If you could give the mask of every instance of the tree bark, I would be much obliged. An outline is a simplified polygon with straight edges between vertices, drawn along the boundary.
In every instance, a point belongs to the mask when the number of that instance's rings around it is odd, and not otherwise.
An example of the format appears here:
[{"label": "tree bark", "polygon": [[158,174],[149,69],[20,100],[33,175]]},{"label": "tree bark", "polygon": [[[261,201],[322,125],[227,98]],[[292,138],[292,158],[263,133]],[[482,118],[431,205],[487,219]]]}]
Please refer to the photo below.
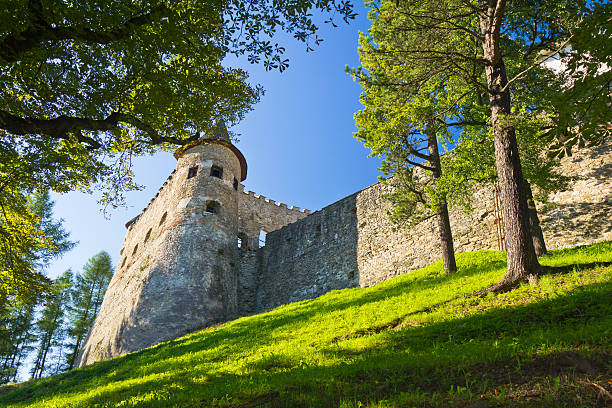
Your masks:
[{"label": "tree bark", "polygon": [[[452,234],[449,217],[447,204],[444,198],[436,214],[440,239],[443,264],[444,271],[448,273],[457,271]],[[435,185],[436,179],[441,177],[441,167],[437,137],[434,132],[428,132],[428,140],[429,160],[433,169],[432,173]]]},{"label": "tree bark", "polygon": [[525,191],[527,199],[528,208],[529,216],[529,222],[532,239],[535,252],[538,257],[544,255],[547,251],[542,229],[541,228],[537,210],[533,197],[531,186],[529,182],[525,180]]},{"label": "tree bark", "polygon": [[500,29],[504,14],[505,0],[481,0],[480,27],[484,38],[483,45],[484,58],[489,62],[485,67],[490,103],[492,124],[493,128],[496,165],[499,183],[507,249],[507,270],[503,279],[488,289],[494,291],[507,289],[539,272],[540,267],[534,248],[530,230],[528,206],[514,125],[505,119],[511,114],[511,103],[509,91],[506,87],[507,77],[499,43]]}]

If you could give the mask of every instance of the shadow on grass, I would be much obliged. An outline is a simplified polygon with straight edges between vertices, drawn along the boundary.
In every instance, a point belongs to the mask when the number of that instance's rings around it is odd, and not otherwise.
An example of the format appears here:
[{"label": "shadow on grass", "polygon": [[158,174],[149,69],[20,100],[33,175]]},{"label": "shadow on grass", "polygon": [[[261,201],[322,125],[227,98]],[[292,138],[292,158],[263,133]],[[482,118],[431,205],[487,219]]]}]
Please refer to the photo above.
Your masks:
[{"label": "shadow on grass", "polygon": [[[320,354],[324,361],[340,361],[335,363],[314,365],[297,361],[298,357],[280,352],[271,357],[243,363],[242,374],[218,372],[224,368],[208,369],[202,362],[179,359],[189,351],[227,343],[240,346],[241,355],[247,355],[243,351],[256,331],[273,330],[301,316],[297,311],[284,319],[272,315],[271,323],[265,318],[244,321],[218,331],[190,337],[179,341],[27,385],[0,396],[0,403],[44,400],[57,395],[86,394],[93,389],[111,384],[115,388],[85,398],[79,406],[91,406],[108,401],[110,405],[134,396],[150,395],[156,402],[133,402],[141,406],[254,406],[289,407],[338,405],[342,400],[378,401],[399,393],[414,390],[445,393],[453,386],[465,386],[471,381],[478,388],[495,387],[508,382],[530,381],[539,376],[571,371],[590,376],[611,375],[608,333],[612,318],[612,281],[584,286],[566,295],[525,305],[488,310],[472,316],[435,323],[428,326],[385,331],[376,335],[376,341],[366,346],[349,341],[303,351],[305,357],[310,353]],[[135,379],[159,372],[163,377],[120,383],[126,379]],[[568,351],[577,340],[589,346],[583,350]],[[249,351],[255,352],[258,345],[256,341]],[[269,338],[270,333],[262,333],[263,338]],[[554,344],[556,352],[549,352]],[[231,349],[226,355],[231,358]]]},{"label": "shadow on grass", "polygon": [[607,267],[612,266],[612,262],[593,262],[589,263],[577,263],[569,264],[561,266],[552,266],[542,265],[540,271],[539,276],[547,275],[562,275],[570,273],[576,270],[592,269],[598,267]]},{"label": "shadow on grass", "polygon": [[[63,390],[68,393],[78,392],[84,388],[95,388],[114,381],[119,381],[158,372],[171,372],[184,369],[180,365],[185,363],[173,361],[179,357],[193,353],[203,353],[201,360],[212,363],[241,356],[254,355],[261,346],[278,340],[277,330],[286,326],[306,321],[314,316],[383,300],[402,295],[410,291],[421,291],[452,284],[455,280],[476,274],[486,274],[505,267],[505,261],[498,259],[504,253],[497,253],[497,259],[491,259],[491,252],[477,262],[470,262],[462,268],[459,259],[460,273],[437,277],[425,280],[413,280],[406,277],[400,277],[374,288],[366,290],[354,289],[351,298],[347,301],[342,301],[343,293],[328,295],[330,299],[310,300],[286,307],[280,311],[254,316],[244,320],[231,323],[221,328],[199,333],[148,349],[118,358],[94,364],[72,372],[49,378],[34,383],[17,386],[10,392],[18,399],[57,394]],[[443,324],[420,328],[408,329],[413,336],[433,339],[440,338],[445,339],[449,328]],[[496,319],[487,318],[472,324],[474,337],[480,331],[485,332],[492,327],[505,327],[507,322],[504,318]],[[552,270],[568,272],[576,267],[585,268],[594,265],[577,263],[553,268]],[[453,332],[464,330],[468,327],[461,321],[452,321]],[[556,251],[569,255],[586,250],[579,248],[575,250]],[[0,401],[9,390],[0,391]],[[432,334],[437,327],[440,332]],[[515,317],[523,315],[519,312]],[[437,273],[432,268],[432,274]]]}]

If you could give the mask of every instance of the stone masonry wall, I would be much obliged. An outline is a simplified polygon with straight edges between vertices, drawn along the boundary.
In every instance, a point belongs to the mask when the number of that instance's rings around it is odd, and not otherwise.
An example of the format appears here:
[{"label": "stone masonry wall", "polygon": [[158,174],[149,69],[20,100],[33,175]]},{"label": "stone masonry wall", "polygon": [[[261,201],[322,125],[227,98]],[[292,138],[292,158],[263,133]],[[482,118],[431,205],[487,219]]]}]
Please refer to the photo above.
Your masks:
[{"label": "stone masonry wall", "polygon": [[603,144],[594,148],[577,151],[573,156],[562,159],[562,166],[564,174],[575,178],[569,189],[552,194],[545,203],[537,203],[541,223],[546,241],[549,248],[563,248],[608,240],[612,240],[612,138],[608,138]]},{"label": "stone masonry wall", "polygon": [[[390,187],[380,182],[309,215],[308,211],[284,205],[243,190],[242,184],[234,191],[233,180],[240,172],[240,160],[226,147],[214,144],[194,147],[180,159],[177,168],[139,216],[130,221],[116,270],[94,324],[81,353],[80,365],[143,348],[218,322],[264,310],[282,304],[319,296],[331,290],[357,286],[367,287],[426,265],[440,258],[437,229],[432,218],[409,229],[401,228],[395,230],[387,215],[389,203],[381,197]],[[612,239],[612,148],[609,139],[604,145],[576,152],[575,156],[562,159],[562,172],[575,178],[568,189],[551,195],[546,202],[537,204],[547,246],[552,249]],[[455,207],[450,214],[456,252],[497,248],[496,220],[493,210],[493,195],[490,185],[474,190],[473,211],[468,214]],[[209,176],[212,164],[222,165],[225,169],[222,180]],[[206,209],[208,200],[214,200],[221,205],[218,213],[211,214]],[[265,246],[258,249],[259,234],[262,230],[268,233]],[[199,166],[198,177],[187,178],[188,169],[195,165]],[[237,237],[244,241],[237,249]]]},{"label": "stone masonry wall", "polygon": [[318,296],[331,290],[354,286],[358,283],[357,256],[357,220],[354,194],[283,228],[268,234],[265,247],[261,248],[260,281],[257,297],[257,310],[263,310],[281,304]]},{"label": "stone masonry wall", "polygon": [[239,203],[239,230],[248,237],[248,247],[252,249],[257,249],[259,245],[259,234],[262,229],[267,233],[274,231],[305,217],[310,214],[309,210],[291,206],[269,199],[264,196],[258,195],[250,191],[246,191],[240,196]]},{"label": "stone masonry wall", "polygon": [[[389,187],[380,182],[343,199],[305,218],[269,234],[265,247],[261,249],[260,282],[256,308],[261,311],[280,304],[318,296],[331,290],[354,286],[367,287],[393,277],[422,267],[440,258],[439,239],[434,219],[427,220],[409,229],[401,228],[395,231],[387,216],[388,203],[381,196]],[[563,173],[574,178],[568,189],[549,196],[547,201],[537,204],[548,249],[560,248],[612,239],[612,151],[609,140],[601,146],[576,152],[573,156],[562,159],[561,168]],[[494,198],[490,185],[474,191],[473,210],[468,215],[460,208],[453,208],[450,214],[456,252],[497,249],[496,220],[493,209]]]},{"label": "stone masonry wall", "polygon": [[[240,193],[233,189],[233,178],[240,174],[240,165],[235,155],[225,147],[217,144],[193,147],[179,159],[176,170],[162,187],[157,195],[136,219],[129,223],[119,263],[108,288],[99,312],[82,350],[80,365],[141,349],[209,325],[238,315],[237,287],[237,272],[231,263],[236,240],[237,198]],[[212,164],[223,166],[223,178],[210,177]],[[209,199],[219,203],[220,207],[216,214],[205,212]],[[196,177],[188,177],[189,168],[198,165]]]}]

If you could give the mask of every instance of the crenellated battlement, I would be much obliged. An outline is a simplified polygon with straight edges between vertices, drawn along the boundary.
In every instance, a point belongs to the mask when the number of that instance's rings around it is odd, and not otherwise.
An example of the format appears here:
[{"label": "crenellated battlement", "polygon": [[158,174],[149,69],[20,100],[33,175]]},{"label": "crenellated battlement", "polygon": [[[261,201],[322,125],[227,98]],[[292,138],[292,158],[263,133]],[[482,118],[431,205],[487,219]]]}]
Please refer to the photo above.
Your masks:
[{"label": "crenellated battlement", "polygon": [[290,211],[294,211],[299,212],[305,214],[310,214],[311,212],[310,210],[290,205],[280,202],[274,200],[248,190],[247,190],[242,193],[244,194],[258,200],[260,200],[268,204],[274,205],[278,207],[284,208]]}]

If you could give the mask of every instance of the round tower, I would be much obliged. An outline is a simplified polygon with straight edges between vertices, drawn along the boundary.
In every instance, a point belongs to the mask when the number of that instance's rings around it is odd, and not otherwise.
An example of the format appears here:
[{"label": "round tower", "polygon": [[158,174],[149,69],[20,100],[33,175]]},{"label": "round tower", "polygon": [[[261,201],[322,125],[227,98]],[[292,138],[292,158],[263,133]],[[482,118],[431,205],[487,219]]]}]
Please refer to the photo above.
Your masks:
[{"label": "round tower", "polygon": [[83,347],[79,365],[86,365],[92,362],[144,348],[237,316],[238,268],[237,264],[238,204],[242,180],[246,178],[247,166],[243,154],[228,140],[226,127],[221,124],[214,135],[189,144],[176,151],[177,167],[156,196],[140,215],[127,224],[128,229],[121,253],[121,258],[93,327]]},{"label": "round tower", "polygon": [[203,139],[179,149],[175,154],[178,161],[175,177],[184,180],[184,186],[180,194],[176,194],[177,210],[175,217],[183,221],[183,228],[178,230],[187,246],[181,245],[177,258],[183,257],[184,261],[180,268],[198,274],[201,278],[201,286],[196,290],[204,302],[196,301],[199,308],[203,304],[207,306],[199,324],[204,326],[236,317],[237,309],[237,278],[236,255],[238,231],[238,205],[240,182],[245,180],[247,168],[244,156],[228,139],[227,134],[210,138]]}]

